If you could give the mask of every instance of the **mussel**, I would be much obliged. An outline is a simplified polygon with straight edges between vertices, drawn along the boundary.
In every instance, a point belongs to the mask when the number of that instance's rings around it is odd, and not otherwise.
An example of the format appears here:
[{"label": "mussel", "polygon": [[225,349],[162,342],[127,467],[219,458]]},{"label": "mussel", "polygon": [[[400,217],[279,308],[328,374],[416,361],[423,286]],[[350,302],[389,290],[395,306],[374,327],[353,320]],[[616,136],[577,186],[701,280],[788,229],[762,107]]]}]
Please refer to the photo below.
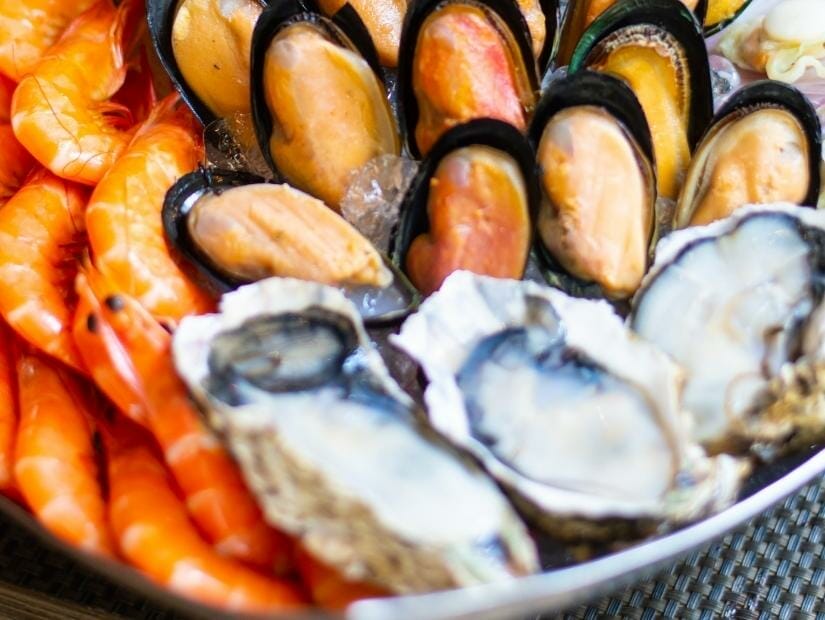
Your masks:
[{"label": "mussel", "polygon": [[175,365],[194,397],[236,457],[269,522],[301,540],[302,546],[349,579],[374,583],[393,592],[412,593],[512,579],[538,570],[536,549],[524,525],[498,488],[475,464],[448,447],[419,422],[417,407],[392,379],[366,333],[355,308],[335,289],[309,282],[274,278],[241,288],[223,297],[220,314],[186,318],[174,335]]},{"label": "mussel", "polygon": [[408,0],[316,0],[319,7],[327,16],[332,17],[347,4],[352,6],[368,31],[374,43],[380,61],[383,66],[393,68],[397,66],[400,40],[402,27],[408,4]]},{"label": "mussel", "polygon": [[478,118],[493,118],[507,122],[521,130],[525,130],[535,102],[538,85],[537,68],[524,18],[513,0],[421,0],[410,7],[404,26],[398,72],[398,90],[408,150],[415,156],[426,155],[441,135],[455,125]]},{"label": "mussel", "polygon": [[825,408],[821,405],[825,382],[825,313],[822,284],[825,279],[825,213],[782,203],[742,208],[729,217],[709,225],[672,232],[657,248],[656,260],[634,301],[630,324],[635,331],[672,357],[685,371],[685,405],[695,416],[692,436],[713,452],[752,450],[764,458],[821,440],[825,434]]},{"label": "mussel", "polygon": [[[587,28],[603,13],[618,2],[618,0],[577,0],[569,3],[561,33],[558,53],[555,60],[557,65],[561,66],[569,63],[574,50]],[[700,21],[704,18],[707,7],[707,0],[682,0],[683,4],[695,13]]]},{"label": "mussel", "polygon": [[628,0],[615,5],[600,16],[584,34],[571,59],[569,70],[571,74],[586,67],[611,74],[626,80],[638,98],[645,113],[653,140],[657,172],[658,196],[672,200],[677,199],[693,150],[710,122],[713,112],[713,102],[707,53],[700,25],[691,11],[677,0]]},{"label": "mussel", "polygon": [[480,119],[455,127],[442,136],[422,163],[402,203],[400,221],[391,252],[394,263],[404,270],[416,287],[425,294],[432,293],[451,272],[462,269],[493,276],[520,278],[524,272],[530,249],[532,220],[538,200],[532,150],[520,132],[505,122],[489,119]]},{"label": "mussel", "polygon": [[367,32],[350,6],[340,10],[333,20],[305,10],[296,2],[280,0],[271,4],[258,21],[253,38],[252,55],[252,107],[258,141],[265,158],[271,167],[291,184],[319,198],[337,210],[353,173],[376,156],[400,153],[398,129],[386,95],[375,50]]},{"label": "mussel", "polygon": [[617,78],[589,71],[581,71],[569,77],[553,82],[539,103],[529,134],[537,154],[542,201],[537,220],[539,256],[544,259],[547,281],[571,293],[620,299],[628,298],[638,287],[647,267],[655,224],[656,185],[651,136],[641,107],[630,89]]},{"label": "mussel", "polygon": [[249,62],[253,29],[266,4],[262,0],[147,0],[147,20],[158,56],[176,88],[204,126],[217,119],[250,113],[250,66]]},{"label": "mussel", "polygon": [[689,438],[690,419],[679,398],[683,378],[678,367],[656,348],[636,338],[604,302],[571,298],[559,291],[530,282],[495,279],[458,271],[403,324],[400,334],[390,340],[420,363],[429,381],[425,395],[430,423],[450,440],[473,453],[540,526],[559,539],[616,540],[648,532],[665,522],[686,522],[724,507],[734,500],[745,468],[732,457],[710,458]]},{"label": "mussel", "polygon": [[406,278],[359,233],[340,216],[319,200],[285,184],[269,183],[251,174],[210,169],[203,169],[183,177],[167,194],[163,209],[163,222],[167,237],[187,261],[190,273],[216,295],[245,284],[273,276],[294,277],[339,286],[358,307],[371,326],[389,323],[404,317],[417,303],[417,294]]},{"label": "mussel", "polygon": [[703,23],[706,36],[710,36],[720,31],[729,25],[743,13],[748,7],[752,0],[707,0],[707,11]]},{"label": "mussel", "polygon": [[742,206],[753,203],[783,202],[811,206],[816,206],[820,186],[821,130],[817,114],[806,97],[794,88],[779,82],[765,81],[751,84],[736,93],[719,112],[696,151],[690,166],[674,216],[673,228],[705,224],[726,217]]}]

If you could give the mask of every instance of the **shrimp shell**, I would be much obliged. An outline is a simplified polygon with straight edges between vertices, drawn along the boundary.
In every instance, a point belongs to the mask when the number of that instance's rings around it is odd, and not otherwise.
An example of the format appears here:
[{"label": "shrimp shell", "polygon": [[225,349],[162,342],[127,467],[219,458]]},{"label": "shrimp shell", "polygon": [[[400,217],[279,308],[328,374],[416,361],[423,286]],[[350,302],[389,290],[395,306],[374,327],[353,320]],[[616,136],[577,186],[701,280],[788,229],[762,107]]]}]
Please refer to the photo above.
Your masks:
[{"label": "shrimp shell", "polygon": [[7,493],[15,487],[13,468],[14,450],[18,421],[16,394],[16,378],[12,353],[12,337],[6,325],[0,320],[0,492]]}]

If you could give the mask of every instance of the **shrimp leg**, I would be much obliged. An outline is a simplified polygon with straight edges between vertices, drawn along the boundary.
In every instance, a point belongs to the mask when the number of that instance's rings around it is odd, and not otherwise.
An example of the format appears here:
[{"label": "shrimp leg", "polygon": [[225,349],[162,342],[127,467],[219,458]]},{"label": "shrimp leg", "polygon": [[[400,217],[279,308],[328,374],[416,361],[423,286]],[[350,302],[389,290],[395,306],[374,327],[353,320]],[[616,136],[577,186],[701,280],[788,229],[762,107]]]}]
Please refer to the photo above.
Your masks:
[{"label": "shrimp leg", "polygon": [[20,413],[14,468],[17,484],[26,502],[43,525],[58,537],[88,551],[107,555],[113,553],[114,546],[106,515],[106,508],[98,475],[89,408],[76,382],[51,361],[36,354],[22,353],[17,360]]},{"label": "shrimp leg", "polygon": [[291,583],[262,575],[238,562],[220,555],[203,540],[189,519],[185,508],[174,492],[164,468],[147,443],[124,431],[122,424],[103,431],[107,457],[111,495],[110,520],[122,553],[128,561],[156,581],[183,595],[205,603],[222,606],[237,611],[273,611],[299,608],[304,605],[304,599],[299,590]]},{"label": "shrimp leg", "polygon": [[30,343],[76,369],[82,369],[82,364],[71,335],[70,324],[73,313],[73,282],[77,269],[77,256],[85,243],[83,210],[86,203],[86,190],[57,178],[47,171],[41,170],[32,174],[24,186],[0,211],[0,313],[14,330]]},{"label": "shrimp leg", "polygon": [[78,278],[78,293],[93,309],[87,317],[78,317],[78,322],[85,321],[91,338],[109,328],[117,334],[116,342],[100,342],[95,349],[109,352],[109,364],[114,369],[119,360],[131,359],[131,367],[121,364],[116,371],[135,373],[122,379],[124,384],[139,386],[147,418],[147,425],[163,450],[166,462],[186,497],[186,505],[195,522],[222,554],[281,572],[287,569],[291,560],[290,540],[266,524],[260,509],[245,483],[239,469],[223,446],[206,426],[190,401],[187,391],[177,374],[171,356],[171,336],[136,301],[125,295],[112,293],[109,284],[93,269],[86,269],[84,276]]}]

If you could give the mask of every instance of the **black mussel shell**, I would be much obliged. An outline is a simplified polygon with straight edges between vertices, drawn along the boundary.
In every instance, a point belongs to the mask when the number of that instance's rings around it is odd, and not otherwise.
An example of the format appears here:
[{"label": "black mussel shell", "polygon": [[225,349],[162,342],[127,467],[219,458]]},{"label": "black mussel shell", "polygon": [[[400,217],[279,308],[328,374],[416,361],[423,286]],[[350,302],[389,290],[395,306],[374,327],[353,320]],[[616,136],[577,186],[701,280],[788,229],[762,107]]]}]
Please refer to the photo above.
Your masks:
[{"label": "black mussel shell", "polygon": [[694,14],[679,0],[625,0],[614,5],[595,20],[583,35],[573,53],[569,67],[569,73],[575,73],[585,68],[592,50],[604,39],[617,30],[632,25],[649,24],[670,33],[682,45],[690,72],[689,78],[690,90],[690,120],[688,130],[688,141],[691,149],[695,148],[709,124],[713,115],[713,95],[707,51],[701,25]]},{"label": "black mussel shell", "polygon": [[[569,63],[574,50],[578,44],[584,33],[575,31],[578,27],[579,19],[581,16],[580,12],[586,9],[586,0],[575,0],[568,4],[568,8],[561,27],[557,63],[559,65],[563,65]],[[700,23],[703,23],[706,15],[708,4],[708,0],[700,0],[697,4],[694,13]],[[574,37],[577,40],[569,40]],[[618,0],[617,4],[622,1]]]},{"label": "black mussel shell", "polygon": [[[253,184],[273,182],[255,175],[244,172],[201,167],[196,171],[184,176],[167,192],[162,209],[162,220],[167,239],[183,258],[183,268],[187,274],[215,297],[249,283],[225,271],[200,249],[191,237],[187,223],[188,214],[200,198],[207,193],[219,193],[228,189]],[[368,286],[340,285],[340,289],[356,306],[366,324],[371,327],[393,325],[402,320],[417,307],[421,297],[403,273],[384,256],[384,263],[393,275],[393,282],[384,289]]]},{"label": "black mussel shell", "polygon": [[[807,194],[801,206],[815,207],[819,196],[821,179],[820,164],[822,157],[822,134],[821,123],[816,111],[808,98],[793,86],[775,80],[764,80],[749,84],[732,95],[715,115],[702,139],[702,143],[715,134],[721,125],[739,119],[756,110],[766,108],[780,108],[788,111],[800,122],[808,142],[809,158],[809,175],[810,181]],[[674,218],[679,217],[680,210],[677,208]],[[682,193],[684,195],[689,177]],[[678,207],[682,206],[681,196]]]},{"label": "black mussel shell", "polygon": [[251,80],[252,116],[259,145],[267,163],[274,172],[279,175],[277,165],[273,159],[269,147],[269,143],[273,127],[273,118],[266,101],[264,89],[264,78],[265,56],[272,40],[282,28],[298,22],[307,22],[317,25],[334,41],[359,53],[377,75],[380,82],[384,83],[383,74],[375,47],[369,32],[352,6],[346,3],[332,18],[325,17],[314,3],[291,0],[271,0],[268,7],[263,13],[257,22],[252,41]]},{"label": "black mussel shell", "polygon": [[445,157],[457,149],[472,146],[487,146],[501,151],[513,157],[524,177],[531,220],[535,221],[540,201],[540,195],[535,164],[535,155],[528,141],[516,128],[505,122],[493,119],[476,119],[452,128],[439,139],[422,162],[401,203],[399,223],[391,241],[390,254],[392,261],[398,269],[403,271],[408,250],[416,237],[428,231],[430,227],[429,217],[427,208],[430,189],[430,180]]},{"label": "black mussel shell", "polygon": [[[515,0],[417,0],[409,5],[403,25],[399,50],[397,98],[399,108],[401,129],[404,141],[410,154],[417,159],[421,159],[421,153],[415,141],[415,131],[419,115],[418,103],[413,88],[412,78],[415,53],[420,29],[429,15],[447,2],[475,5],[493,13],[508,27],[519,52],[532,90],[539,92],[539,80],[537,63],[532,50],[532,42],[526,21]],[[548,38],[545,43],[545,50],[553,45],[553,41]],[[548,24],[548,37],[555,36],[556,28],[550,33]],[[551,19],[545,12],[546,19]]]},{"label": "black mussel shell", "polygon": [[[553,82],[540,100],[528,132],[528,137],[536,154],[545,127],[555,114],[567,108],[588,105],[599,106],[621,123],[638,145],[650,166],[655,194],[655,158],[650,130],[641,106],[632,90],[621,80],[612,76],[588,70],[584,70]],[[578,297],[603,299],[606,295],[598,284],[580,279],[570,274],[558,263],[537,234],[534,242],[534,246],[540,270],[548,283]],[[651,229],[651,245],[656,240]]]},{"label": "black mussel shell", "polygon": [[[751,3],[752,0],[744,0],[741,6],[731,15],[722,20],[715,23],[708,23],[707,18],[703,19],[705,37],[709,37],[721,31],[729,25],[740,16],[748,7]],[[710,7],[718,0],[702,0],[708,4],[708,12],[710,11]]]},{"label": "black mussel shell", "polygon": [[560,26],[561,13],[561,9],[559,0],[540,0],[539,4],[545,17],[545,29],[546,33],[544,46],[536,59],[539,71],[539,75],[542,75],[551,62],[556,49],[556,45]]},{"label": "black mussel shell", "polygon": [[[166,73],[181,97],[204,127],[219,119],[214,114],[188,85],[179,68],[172,47],[172,32],[176,10],[180,0],[146,0],[147,21],[150,34],[156,52]],[[255,0],[263,7],[267,6],[267,0]]]}]

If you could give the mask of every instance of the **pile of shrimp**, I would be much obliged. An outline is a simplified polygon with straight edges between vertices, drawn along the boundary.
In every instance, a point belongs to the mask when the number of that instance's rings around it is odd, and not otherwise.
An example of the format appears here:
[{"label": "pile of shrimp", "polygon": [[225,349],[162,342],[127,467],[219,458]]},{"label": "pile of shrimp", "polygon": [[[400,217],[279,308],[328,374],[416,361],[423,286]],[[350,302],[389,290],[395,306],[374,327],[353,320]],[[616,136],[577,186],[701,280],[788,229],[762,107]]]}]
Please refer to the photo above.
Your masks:
[{"label": "pile of shrimp", "polygon": [[158,99],[148,56],[142,0],[29,0],[0,1],[0,385],[0,492],[27,508],[52,535],[89,553],[124,561],[155,582],[201,603],[244,612],[281,611],[315,604],[338,609],[359,598],[382,594],[366,584],[349,583],[307,554],[297,542],[268,525],[230,454],[204,423],[175,372],[170,355],[171,333],[183,316],[211,311],[215,301],[182,271],[162,232],[161,209],[165,194],[179,177],[197,168],[203,157],[202,129],[174,94]]}]

